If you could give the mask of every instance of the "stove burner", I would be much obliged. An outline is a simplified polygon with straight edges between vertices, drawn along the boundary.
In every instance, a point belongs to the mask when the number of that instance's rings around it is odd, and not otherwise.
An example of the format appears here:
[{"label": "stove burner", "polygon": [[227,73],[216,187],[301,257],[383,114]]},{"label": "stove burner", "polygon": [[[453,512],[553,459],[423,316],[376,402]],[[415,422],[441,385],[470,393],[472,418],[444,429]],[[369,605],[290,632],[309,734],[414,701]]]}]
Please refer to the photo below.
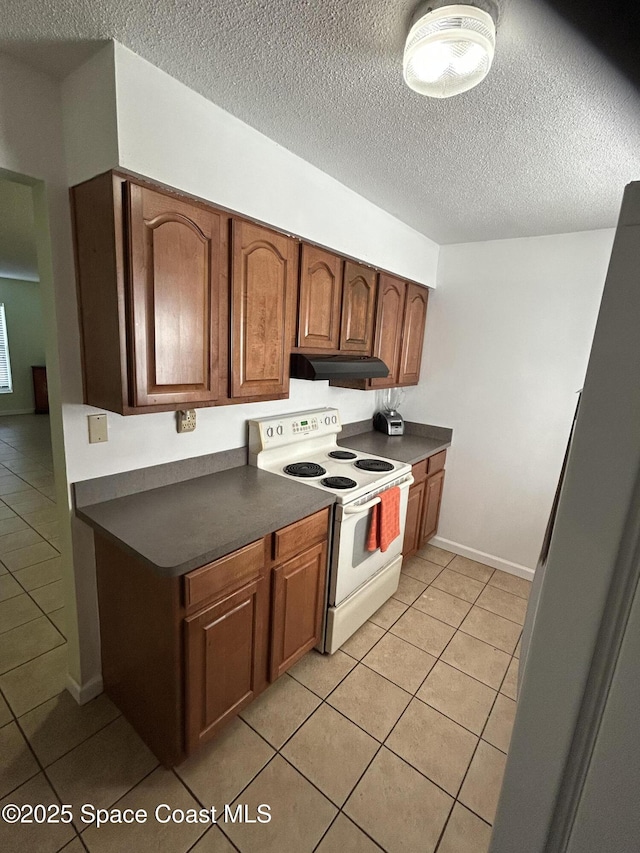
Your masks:
[{"label": "stove burner", "polygon": [[386,461],[375,459],[360,459],[354,463],[355,467],[359,468],[359,469],[371,472],[386,472],[394,470],[394,465]]},{"label": "stove burner", "polygon": [[357,458],[357,454],[350,451],[339,450],[328,453],[328,456],[335,459],[344,460],[348,460]]},{"label": "stove burner", "polygon": [[347,477],[337,476],[331,476],[320,480],[321,484],[327,487],[337,489],[350,489],[356,487],[357,482]]},{"label": "stove burner", "polygon": [[327,473],[325,468],[313,462],[301,462],[285,466],[284,473],[298,477],[317,477]]}]

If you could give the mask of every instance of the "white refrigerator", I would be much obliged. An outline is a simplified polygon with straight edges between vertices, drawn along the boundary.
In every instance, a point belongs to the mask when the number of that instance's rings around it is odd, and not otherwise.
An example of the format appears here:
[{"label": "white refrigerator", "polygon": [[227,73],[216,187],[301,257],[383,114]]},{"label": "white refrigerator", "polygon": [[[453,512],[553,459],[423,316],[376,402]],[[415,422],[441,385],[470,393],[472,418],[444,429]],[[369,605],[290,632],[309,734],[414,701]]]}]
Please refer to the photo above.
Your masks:
[{"label": "white refrigerator", "polygon": [[518,706],[490,850],[494,853],[628,853],[640,850],[640,524],[640,184],[630,184],[625,191],[581,399],[568,454],[546,556],[532,589],[524,632]]}]

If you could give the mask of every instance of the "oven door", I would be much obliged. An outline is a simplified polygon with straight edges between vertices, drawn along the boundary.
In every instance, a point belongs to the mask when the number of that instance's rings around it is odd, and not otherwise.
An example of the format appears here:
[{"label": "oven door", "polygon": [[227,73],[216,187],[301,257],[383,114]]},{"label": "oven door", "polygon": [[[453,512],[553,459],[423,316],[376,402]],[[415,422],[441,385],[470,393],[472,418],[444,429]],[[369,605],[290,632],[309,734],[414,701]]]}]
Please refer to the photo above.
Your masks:
[{"label": "oven door", "polygon": [[379,550],[371,551],[367,550],[367,541],[372,507],[381,501],[377,496],[358,505],[338,505],[336,508],[329,601],[330,606],[337,606],[359,587],[401,554],[403,542],[409,490],[414,478],[409,474],[401,483],[391,483],[387,488],[399,486],[401,494],[400,503],[400,534],[391,544],[385,552]]}]

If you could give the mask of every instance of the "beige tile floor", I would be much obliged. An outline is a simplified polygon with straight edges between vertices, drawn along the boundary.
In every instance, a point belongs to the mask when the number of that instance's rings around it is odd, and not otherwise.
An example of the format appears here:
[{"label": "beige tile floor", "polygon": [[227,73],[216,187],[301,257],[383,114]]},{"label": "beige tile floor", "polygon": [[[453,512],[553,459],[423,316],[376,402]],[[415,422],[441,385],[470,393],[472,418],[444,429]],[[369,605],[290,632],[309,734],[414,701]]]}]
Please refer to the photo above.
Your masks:
[{"label": "beige tile floor", "polygon": [[[192,853],[373,853],[377,851],[420,853],[486,853],[513,722],[520,633],[530,586],[527,582],[430,546],[405,563],[398,592],[331,658],[311,652],[197,754],[173,771],[164,770],[105,695],[80,708],[63,689],[65,669],[64,614],[61,603],[47,418],[0,418],[0,683],[0,806],[6,803],[70,803],[76,812],[75,824],[12,826],[0,822],[0,851],[120,853],[124,850]],[[220,823],[215,826],[193,823],[87,826],[77,818],[83,802],[106,808],[153,809],[162,802],[183,810],[243,804],[252,816],[259,804],[271,805],[271,823]]]}]

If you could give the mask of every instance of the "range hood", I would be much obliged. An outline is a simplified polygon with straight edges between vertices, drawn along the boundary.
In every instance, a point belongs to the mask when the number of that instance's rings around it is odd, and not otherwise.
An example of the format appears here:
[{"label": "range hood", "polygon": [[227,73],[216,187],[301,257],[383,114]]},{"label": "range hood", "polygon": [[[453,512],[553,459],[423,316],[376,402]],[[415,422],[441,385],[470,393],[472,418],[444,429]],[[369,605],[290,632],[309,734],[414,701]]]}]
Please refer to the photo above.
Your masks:
[{"label": "range hood", "polygon": [[310,380],[341,380],[378,378],[387,377],[389,373],[389,369],[381,359],[374,357],[343,355],[326,356],[322,355],[294,353],[291,357],[291,378]]}]

